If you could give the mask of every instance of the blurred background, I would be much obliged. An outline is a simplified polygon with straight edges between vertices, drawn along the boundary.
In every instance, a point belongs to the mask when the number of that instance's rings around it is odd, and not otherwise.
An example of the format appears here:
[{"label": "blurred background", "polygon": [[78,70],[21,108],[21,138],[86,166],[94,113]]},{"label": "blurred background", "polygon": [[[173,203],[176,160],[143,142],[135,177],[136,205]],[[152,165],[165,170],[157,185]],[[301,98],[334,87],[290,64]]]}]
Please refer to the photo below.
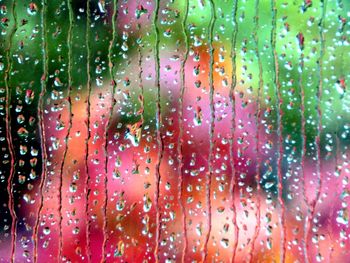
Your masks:
[{"label": "blurred background", "polygon": [[40,1],[0,0],[1,35],[0,40],[0,262],[348,262],[350,254],[349,227],[349,190],[350,97],[347,87],[350,82],[350,58],[349,35],[350,2],[346,0],[166,0],[162,1],[124,0],[44,0]]}]

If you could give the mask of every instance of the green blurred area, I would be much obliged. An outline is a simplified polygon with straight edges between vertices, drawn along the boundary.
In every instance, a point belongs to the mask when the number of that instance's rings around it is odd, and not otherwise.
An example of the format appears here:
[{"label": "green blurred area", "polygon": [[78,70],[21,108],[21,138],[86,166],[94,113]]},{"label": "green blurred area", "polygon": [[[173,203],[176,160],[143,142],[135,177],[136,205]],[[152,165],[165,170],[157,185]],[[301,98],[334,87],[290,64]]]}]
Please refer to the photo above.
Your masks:
[{"label": "green blurred area", "polygon": [[[301,83],[305,94],[305,113],[307,138],[313,139],[317,133],[317,108],[320,104],[323,128],[326,133],[340,132],[349,120],[350,97],[347,91],[340,95],[336,86],[340,79],[344,79],[345,85],[349,84],[349,23],[350,1],[327,1],[324,24],[321,24],[323,1],[312,1],[312,5],[303,12],[304,1],[277,1],[276,51],[278,55],[279,81],[281,85],[283,134],[299,133],[301,125],[301,96]],[[27,2],[17,1],[15,8],[17,29],[12,37],[11,30],[15,24],[12,10],[8,8],[6,15],[9,19],[5,34],[1,36],[3,47],[1,53],[3,61],[6,56],[6,49],[11,44],[10,58],[12,62],[10,80],[11,93],[15,97],[15,87],[19,85],[34,90],[35,94],[39,94],[41,87],[40,81],[43,69],[43,52],[42,38],[46,36],[47,53],[49,61],[49,75],[55,75],[55,69],[60,71],[62,86],[59,90],[63,92],[68,88],[67,62],[68,50],[67,34],[69,29],[68,8],[67,1],[53,0],[47,3],[47,15],[42,16],[42,2],[33,0],[37,7],[37,11],[29,15]],[[254,49],[258,48],[263,66],[264,89],[260,95],[260,103],[266,107],[276,107],[276,88],[273,80],[275,75],[271,50],[272,10],[270,0],[259,1],[258,9],[255,1],[237,1],[237,28],[234,25],[234,6],[236,1],[214,1],[217,14],[217,19],[214,26],[214,33],[220,35],[220,44],[228,50],[232,47],[232,31],[238,29],[236,46],[237,58],[237,80],[244,79],[250,73],[253,77],[250,84],[253,88],[253,93],[245,96],[258,97],[259,70]],[[106,14],[99,12],[98,1],[91,1],[91,23],[90,33],[91,49],[90,62],[92,66],[96,57],[105,62],[106,67],[101,76],[106,84],[110,82],[108,67],[108,50],[112,31],[111,14],[111,1],[106,1]],[[72,64],[73,84],[84,87],[87,83],[86,66],[83,62],[87,55],[86,42],[86,1],[71,1],[73,15]],[[193,43],[195,37],[201,39],[203,46],[208,44],[208,27],[211,17],[211,10],[208,1],[190,1],[186,32],[189,42]],[[171,36],[165,36],[169,21],[158,21],[162,50],[173,50],[178,43],[184,51],[183,31],[182,24],[185,1],[173,0],[171,6],[171,11],[176,10],[176,20],[172,24]],[[112,58],[114,66],[113,70],[115,74],[125,67],[121,54],[123,33],[117,22],[116,44],[113,48]],[[140,40],[138,31],[128,36],[129,52],[136,60],[138,44],[155,42],[155,32],[144,32],[144,37]],[[304,58],[304,69],[300,74],[300,51],[296,35],[301,32],[305,39],[303,52]],[[254,62],[247,65],[246,76],[240,75],[245,58],[250,58]],[[319,64],[320,58],[323,62],[322,75],[323,75],[321,95],[319,97],[320,71]],[[54,78],[49,76],[46,97],[50,96]],[[324,53],[321,58],[321,29],[324,35]],[[271,121],[275,125],[276,111],[270,115]],[[47,31],[42,35],[43,17],[45,21]],[[259,46],[254,42],[254,34],[258,34]],[[3,1],[4,5],[11,6],[13,1]],[[145,87],[145,97],[152,87]],[[39,96],[35,96],[33,105],[37,104]],[[214,40],[213,46],[218,50],[219,46]],[[137,96],[133,96],[133,104],[137,103]],[[144,108],[146,113],[154,112],[150,109]],[[266,97],[271,97],[270,101],[266,104]],[[341,18],[347,19],[343,26]],[[254,24],[258,16],[258,27]],[[100,23],[101,19],[106,19],[106,23]],[[134,18],[135,14],[129,13],[130,17]],[[288,107],[290,102],[294,103],[292,107]],[[153,10],[147,10],[149,16]],[[153,114],[149,114],[147,118],[152,118]],[[243,90],[249,85],[242,85]],[[292,65],[288,70],[286,64]],[[243,48],[248,51],[242,54]],[[98,41],[95,38],[98,31]],[[32,107],[33,113],[37,110]]]}]

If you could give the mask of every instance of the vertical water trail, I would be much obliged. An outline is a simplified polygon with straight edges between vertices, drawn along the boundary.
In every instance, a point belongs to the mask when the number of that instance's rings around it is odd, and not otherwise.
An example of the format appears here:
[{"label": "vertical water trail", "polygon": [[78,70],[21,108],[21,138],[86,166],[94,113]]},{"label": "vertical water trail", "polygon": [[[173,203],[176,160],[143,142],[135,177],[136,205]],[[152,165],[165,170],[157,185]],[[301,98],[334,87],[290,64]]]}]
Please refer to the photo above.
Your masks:
[{"label": "vertical water trail", "polygon": [[118,0],[113,0],[112,15],[112,39],[109,46],[108,51],[109,76],[111,80],[111,102],[108,120],[106,125],[104,137],[105,137],[105,143],[104,147],[105,161],[104,167],[105,171],[104,185],[105,191],[105,196],[103,208],[104,219],[103,230],[104,237],[103,241],[102,250],[102,258],[101,262],[105,262],[106,258],[106,246],[109,238],[108,233],[108,216],[107,214],[108,198],[108,146],[109,130],[110,130],[113,117],[113,113],[115,102],[114,104],[115,98],[114,100],[116,86],[116,82],[114,79],[114,64],[112,61],[112,50],[115,44],[116,32],[116,27],[115,22],[117,18],[117,6]]},{"label": "vertical water trail", "polygon": [[257,190],[256,219],[256,225],[254,235],[252,239],[252,243],[250,253],[250,262],[252,263],[254,254],[255,243],[258,237],[260,230],[261,225],[260,222],[260,201],[261,203],[260,196],[260,162],[259,153],[260,155],[259,147],[259,143],[260,139],[259,135],[260,127],[260,113],[261,115],[260,98],[261,92],[263,88],[263,71],[262,64],[259,51],[259,32],[258,34],[259,26],[259,8],[260,0],[255,0],[255,19],[254,40],[256,48],[256,56],[258,60],[259,74],[259,82],[257,98],[256,103],[256,107],[257,107],[255,120],[256,132],[255,142],[256,164],[255,178],[257,186]]},{"label": "vertical water trail", "polygon": [[[302,184],[303,198],[305,203],[307,207],[308,210],[309,208],[309,201],[307,195],[305,182],[306,182],[305,164],[306,146],[306,132],[305,128],[306,124],[305,113],[305,90],[304,90],[302,75],[304,71],[304,56],[303,52],[301,52],[300,59],[300,63],[299,68],[300,66],[299,81],[299,87],[301,106],[301,139],[302,137],[301,144],[301,170]],[[305,262],[308,262],[307,253],[307,237],[305,229],[307,229],[307,220],[305,220],[304,227],[303,248],[304,254],[304,258]]]},{"label": "vertical water trail", "polygon": [[62,255],[63,246],[62,227],[63,214],[62,210],[62,206],[63,178],[63,172],[67,154],[68,150],[68,142],[72,125],[72,107],[70,95],[72,86],[72,78],[71,74],[72,62],[72,29],[73,17],[72,8],[70,0],[68,0],[69,20],[69,26],[67,38],[68,56],[68,84],[67,99],[69,115],[68,126],[66,134],[64,139],[65,145],[60,169],[59,182],[59,225],[60,229],[59,252],[59,259],[61,259]]},{"label": "vertical water trail", "polygon": [[46,139],[44,121],[44,106],[43,104],[46,92],[47,81],[48,73],[48,52],[47,41],[46,22],[46,18],[47,4],[46,0],[42,0],[42,10],[41,15],[42,25],[42,43],[43,75],[41,81],[41,91],[38,104],[39,126],[40,138],[42,161],[42,170],[40,182],[39,187],[39,194],[40,200],[37,217],[34,225],[33,236],[34,247],[33,256],[33,262],[36,263],[38,255],[38,232],[40,220],[40,216],[42,211],[44,202],[43,189],[44,185],[46,185],[47,161]]},{"label": "vertical water trail", "polygon": [[231,137],[229,142],[230,144],[230,154],[231,176],[230,189],[231,193],[230,193],[232,200],[231,199],[232,204],[231,205],[233,212],[233,223],[235,236],[234,237],[233,252],[231,260],[232,263],[235,262],[235,256],[237,251],[238,245],[239,230],[237,222],[237,214],[234,195],[235,195],[236,178],[234,156],[233,148],[234,146],[234,136],[236,128],[236,123],[235,119],[236,115],[235,104],[235,91],[237,82],[236,71],[236,44],[238,29],[237,16],[236,18],[237,12],[238,0],[234,0],[233,15],[233,28],[231,40],[231,53],[232,75],[230,91],[231,115]]},{"label": "vertical water trail", "polygon": [[316,98],[317,96],[317,117],[318,123],[317,134],[315,139],[317,154],[317,165],[316,169],[317,177],[317,184],[315,198],[310,204],[310,208],[308,212],[307,223],[305,233],[306,250],[307,255],[304,257],[309,261],[309,257],[308,253],[309,247],[308,241],[309,237],[309,234],[311,230],[311,224],[312,224],[316,206],[320,196],[322,185],[322,176],[321,147],[320,142],[321,138],[322,126],[322,119],[321,104],[323,84],[323,57],[325,50],[325,44],[324,29],[325,25],[324,21],[326,12],[327,0],[324,0],[322,7],[322,15],[319,24],[320,49],[320,55],[318,63],[319,73],[319,83]]},{"label": "vertical water trail", "polygon": [[12,220],[11,225],[11,233],[12,237],[11,242],[11,257],[10,262],[13,263],[15,260],[15,255],[17,232],[17,217],[14,206],[13,186],[13,182],[15,174],[15,169],[16,163],[12,137],[11,118],[10,106],[11,104],[11,91],[9,85],[10,76],[10,72],[12,68],[12,59],[10,58],[11,54],[12,44],[12,40],[14,35],[17,30],[16,0],[14,0],[12,4],[12,15],[14,20],[14,24],[11,32],[9,36],[9,43],[8,47],[6,51],[6,55],[7,67],[5,71],[5,80],[4,78],[6,93],[6,134],[7,142],[9,147],[9,151],[11,159],[11,167],[9,176],[7,182],[7,190],[9,197],[8,202],[8,206],[11,216]]},{"label": "vertical water trail", "polygon": [[214,2],[214,0],[210,0],[211,16],[209,27],[208,29],[209,33],[209,41],[210,59],[209,66],[210,64],[209,75],[210,99],[210,124],[209,131],[210,143],[208,163],[209,172],[206,175],[206,196],[208,213],[207,214],[207,224],[208,230],[205,239],[204,247],[203,252],[203,262],[205,262],[208,255],[208,242],[210,237],[212,225],[211,214],[211,178],[213,174],[213,168],[212,164],[213,160],[214,142],[215,116],[214,97],[213,99],[214,93],[213,71],[214,59],[213,34],[215,21],[216,21],[216,12]]},{"label": "vertical water trail", "polygon": [[274,80],[276,89],[275,94],[277,114],[277,121],[278,125],[277,130],[278,143],[279,149],[277,152],[277,174],[278,196],[278,201],[280,205],[281,209],[281,215],[279,219],[281,227],[281,248],[280,262],[285,262],[286,242],[285,211],[285,207],[283,199],[283,182],[282,169],[283,147],[283,139],[282,135],[283,129],[282,120],[283,112],[281,107],[282,102],[281,93],[281,85],[279,81],[279,69],[278,58],[276,48],[276,30],[277,22],[276,18],[277,14],[276,0],[272,0],[272,29],[271,33],[273,60],[274,58]]},{"label": "vertical water trail", "polygon": [[[338,118],[338,116],[336,116],[336,120],[335,127],[336,130],[335,135],[335,146],[336,144],[335,151],[335,161],[334,172],[334,176],[336,176],[335,181],[335,185],[336,191],[334,191],[334,195],[336,199],[337,197],[337,191],[339,188],[339,180],[337,180],[339,175],[335,175],[338,173],[339,161],[339,153],[341,153],[341,149],[339,137],[340,126],[340,122]],[[327,222],[327,231],[329,236],[330,242],[330,249],[328,262],[333,262],[332,260],[334,249],[334,244],[335,244],[333,231],[332,230],[333,225],[332,221],[334,214],[335,210],[335,206],[334,204],[331,208],[330,214],[329,214]],[[341,60],[343,60],[343,56],[342,55]],[[343,68],[341,65],[341,69]]]},{"label": "vertical water trail", "polygon": [[155,30],[156,36],[154,50],[155,48],[155,84],[157,88],[157,99],[156,106],[157,104],[156,115],[157,142],[158,150],[157,160],[155,168],[155,182],[156,186],[155,191],[155,197],[156,219],[156,243],[154,253],[155,259],[158,263],[158,257],[159,243],[161,231],[160,222],[161,217],[160,212],[159,206],[160,188],[160,167],[161,161],[163,154],[163,144],[160,130],[161,122],[161,106],[160,102],[161,98],[160,89],[160,68],[159,45],[159,30],[157,24],[159,9],[160,0],[156,0],[156,3],[154,12],[153,26]]},{"label": "vertical water trail", "polygon": [[87,219],[86,232],[86,247],[88,262],[91,262],[91,258],[90,233],[90,226],[89,205],[89,201],[91,189],[89,187],[90,180],[88,160],[89,154],[89,142],[91,134],[90,133],[90,107],[91,87],[90,64],[90,43],[89,39],[90,35],[89,30],[91,24],[90,11],[90,1],[92,0],[87,0],[86,5],[87,18],[86,21],[86,32],[85,41],[87,53],[87,90],[88,94],[87,99],[87,105],[86,109],[87,117],[86,122],[87,132],[87,136],[85,146],[85,169],[86,173],[85,188],[84,190],[86,198],[85,214]]},{"label": "vertical water trail", "polygon": [[[345,151],[343,151],[340,140],[340,132],[342,119],[337,116],[336,117],[336,123],[335,128],[336,126],[335,139],[336,143],[335,158],[335,163],[334,172],[336,183],[335,181],[336,189],[339,189],[339,181],[341,180],[336,180],[340,177],[341,173],[340,170],[341,170],[344,164],[342,161],[342,156],[345,156]],[[331,212],[328,218],[328,225],[327,227],[331,243],[332,244],[330,250],[329,258],[329,262],[332,262],[333,252],[334,252],[335,236],[332,230],[333,225],[332,222],[335,210],[335,205],[333,205],[331,209]],[[341,77],[345,77],[344,72],[344,56],[341,56],[340,61],[340,75]],[[338,194],[336,190],[334,195],[336,199]],[[342,192],[341,190],[342,194],[344,190],[343,187],[343,183],[342,186]]]},{"label": "vertical water trail", "polygon": [[182,151],[183,137],[183,103],[186,81],[186,76],[185,67],[188,57],[189,52],[189,48],[188,37],[186,31],[186,25],[188,17],[189,5],[189,0],[186,0],[185,5],[184,17],[182,21],[182,27],[185,45],[185,53],[181,65],[181,86],[179,104],[179,116],[178,120],[179,130],[178,145],[177,149],[178,157],[178,173],[179,179],[178,183],[179,199],[179,205],[181,209],[182,213],[183,235],[183,248],[181,262],[184,263],[185,261],[186,253],[188,245],[187,229],[186,222],[186,211],[183,199],[183,176],[182,172],[183,166],[183,155]]}]

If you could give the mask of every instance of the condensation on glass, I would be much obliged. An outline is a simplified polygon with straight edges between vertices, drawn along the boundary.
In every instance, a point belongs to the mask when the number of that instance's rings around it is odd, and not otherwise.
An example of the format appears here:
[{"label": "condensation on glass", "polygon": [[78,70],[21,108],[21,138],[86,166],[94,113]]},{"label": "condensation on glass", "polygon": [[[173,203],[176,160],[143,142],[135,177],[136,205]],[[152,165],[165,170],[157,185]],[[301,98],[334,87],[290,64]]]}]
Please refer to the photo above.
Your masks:
[{"label": "condensation on glass", "polygon": [[350,254],[349,203],[350,190],[349,185],[350,99],[347,87],[350,83],[350,2],[346,0],[299,0],[293,1],[271,0],[154,0],[44,0],[38,1],[0,0],[0,9],[0,262],[348,262]]}]

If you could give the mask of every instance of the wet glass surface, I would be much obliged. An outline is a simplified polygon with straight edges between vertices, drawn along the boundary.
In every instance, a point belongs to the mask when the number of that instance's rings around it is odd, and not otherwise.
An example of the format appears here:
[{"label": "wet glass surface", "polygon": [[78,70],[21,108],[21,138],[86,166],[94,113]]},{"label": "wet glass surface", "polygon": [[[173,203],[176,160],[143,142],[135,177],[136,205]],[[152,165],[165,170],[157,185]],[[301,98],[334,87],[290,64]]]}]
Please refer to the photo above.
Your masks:
[{"label": "wet glass surface", "polygon": [[350,254],[349,197],[350,96],[347,87],[350,82],[350,2],[346,0],[154,0],[44,0],[38,1],[0,0],[0,262],[348,262]]}]

